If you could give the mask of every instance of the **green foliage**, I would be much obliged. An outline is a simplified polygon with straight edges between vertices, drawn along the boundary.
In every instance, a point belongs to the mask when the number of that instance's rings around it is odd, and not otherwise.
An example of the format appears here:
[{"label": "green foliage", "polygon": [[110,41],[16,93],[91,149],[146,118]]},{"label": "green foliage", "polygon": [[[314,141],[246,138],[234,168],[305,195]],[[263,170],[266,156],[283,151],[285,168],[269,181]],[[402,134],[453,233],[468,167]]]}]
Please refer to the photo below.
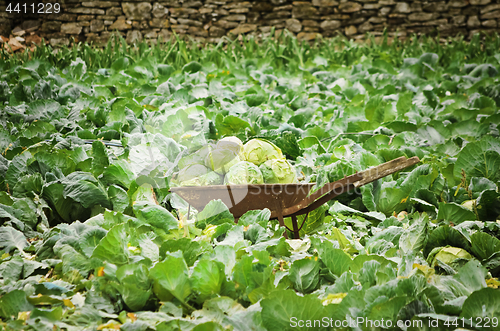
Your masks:
[{"label": "green foliage", "polygon": [[[500,39],[496,36],[474,37],[469,43],[460,38],[444,44],[427,37],[398,40],[360,44],[338,38],[303,44],[286,33],[277,38],[224,40],[220,44],[203,46],[177,38],[162,44],[127,46],[122,38],[112,38],[103,50],[82,43],[55,51],[49,45],[16,55],[0,52],[0,328],[8,330],[104,329],[143,330],[244,330],[335,329],[335,322],[361,318],[376,320],[437,320],[440,326],[473,318],[499,318],[500,237],[499,214],[500,146],[499,131],[500,84],[498,80]],[[298,180],[322,185],[402,156],[418,156],[422,162],[345,194],[299,218],[301,240],[286,239],[269,209],[249,211],[237,220],[221,200],[212,200],[203,210],[196,210],[168,190],[180,180],[191,181],[195,170],[203,174],[202,184],[220,184],[234,155],[220,155],[218,148],[233,150],[252,164],[241,168],[248,182],[285,182]],[[462,328],[479,329],[483,326],[465,324]],[[288,164],[296,168],[296,174],[289,174]]]}]

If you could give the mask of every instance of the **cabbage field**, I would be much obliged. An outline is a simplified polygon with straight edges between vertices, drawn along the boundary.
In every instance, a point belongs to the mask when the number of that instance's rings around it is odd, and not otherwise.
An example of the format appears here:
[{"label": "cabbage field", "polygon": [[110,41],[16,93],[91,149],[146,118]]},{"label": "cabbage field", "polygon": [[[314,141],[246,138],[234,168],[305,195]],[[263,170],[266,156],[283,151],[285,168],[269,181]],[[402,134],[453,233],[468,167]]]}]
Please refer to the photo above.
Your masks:
[{"label": "cabbage field", "polygon": [[[469,42],[459,39],[445,42],[423,37],[388,43],[386,38],[361,44],[339,39],[302,43],[289,36],[261,40],[246,39],[203,46],[177,39],[161,45],[127,46],[123,40],[114,39],[102,50],[82,43],[55,51],[46,45],[31,53],[11,54],[0,50],[0,330],[122,330],[126,331],[213,330],[500,330],[500,73],[500,38],[476,36]],[[418,164],[342,195],[310,213],[300,232],[301,239],[288,239],[268,209],[247,211],[237,222],[222,201],[214,200],[202,210],[193,209],[168,189],[177,185],[182,162],[199,149],[231,135],[245,143],[257,137],[273,143],[293,167],[292,180],[322,185],[402,156],[421,158]]]}]

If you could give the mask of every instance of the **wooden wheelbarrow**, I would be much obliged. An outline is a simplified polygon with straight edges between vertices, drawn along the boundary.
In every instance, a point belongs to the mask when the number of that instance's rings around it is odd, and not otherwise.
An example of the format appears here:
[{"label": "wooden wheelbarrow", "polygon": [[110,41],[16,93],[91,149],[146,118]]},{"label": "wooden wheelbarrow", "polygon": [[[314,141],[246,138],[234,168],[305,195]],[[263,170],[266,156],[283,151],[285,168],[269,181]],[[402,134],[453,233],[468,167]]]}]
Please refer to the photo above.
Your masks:
[{"label": "wooden wheelbarrow", "polygon": [[[308,213],[341,194],[379,179],[420,162],[417,156],[411,158],[401,157],[372,168],[362,171],[325,185],[320,189],[309,195],[311,189],[316,183],[292,184],[269,184],[247,185],[224,185],[181,187],[174,187],[169,190],[179,195],[196,209],[201,211],[209,202],[215,199],[220,199],[229,209],[236,219],[248,211],[267,208],[271,211],[271,219],[278,219],[280,226],[285,227],[294,234],[294,239],[299,239],[299,233],[307,218]],[[291,217],[293,229],[288,228],[284,222],[284,217]],[[299,228],[297,216],[307,214]],[[287,237],[286,231],[283,236]]]}]

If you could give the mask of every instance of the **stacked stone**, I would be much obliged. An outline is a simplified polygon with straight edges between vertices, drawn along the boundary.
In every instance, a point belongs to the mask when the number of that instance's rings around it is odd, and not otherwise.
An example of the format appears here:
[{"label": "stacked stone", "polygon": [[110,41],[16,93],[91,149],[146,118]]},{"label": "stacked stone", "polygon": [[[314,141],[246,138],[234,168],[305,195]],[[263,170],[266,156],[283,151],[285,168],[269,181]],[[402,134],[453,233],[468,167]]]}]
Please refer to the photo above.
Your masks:
[{"label": "stacked stone", "polygon": [[[71,37],[78,41],[105,43],[113,32],[118,32],[130,43],[137,42],[145,39],[154,42],[171,38],[173,32],[179,35],[186,35],[200,41],[217,42],[224,36],[236,36],[240,34],[266,36],[274,27],[277,32],[286,29],[302,40],[313,40],[319,35],[326,37],[341,35],[356,39],[363,39],[367,32],[380,36],[385,28],[390,35],[404,37],[410,34],[432,34],[437,32],[444,37],[459,34],[468,36],[481,30],[498,31],[500,15],[500,4],[489,0],[408,1],[384,0],[305,0],[301,1],[281,0],[240,1],[226,0],[167,0],[155,2],[147,2],[139,0],[115,1],[91,1],[61,0],[62,14],[38,15],[39,28],[38,33],[53,45],[68,44]],[[0,24],[12,24],[12,19],[5,15],[5,7],[8,1],[0,1]]]}]

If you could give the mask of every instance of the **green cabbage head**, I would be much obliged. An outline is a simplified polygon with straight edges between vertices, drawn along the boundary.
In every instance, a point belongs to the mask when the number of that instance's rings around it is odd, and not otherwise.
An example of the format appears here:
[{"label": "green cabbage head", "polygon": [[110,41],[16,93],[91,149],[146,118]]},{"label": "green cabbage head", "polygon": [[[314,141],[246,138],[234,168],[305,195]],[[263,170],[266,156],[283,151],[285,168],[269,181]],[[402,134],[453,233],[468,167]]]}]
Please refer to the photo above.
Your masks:
[{"label": "green cabbage head", "polygon": [[224,174],[228,172],[229,168],[238,163],[240,159],[236,153],[232,150],[228,149],[217,149],[219,148],[213,150],[206,156],[205,161],[205,165],[214,171],[220,174]]},{"label": "green cabbage head", "polygon": [[181,183],[184,182],[188,181],[196,177],[197,177],[208,174],[211,170],[209,169],[203,165],[199,164],[192,164],[185,167],[179,171],[177,178],[177,182]]},{"label": "green cabbage head", "polygon": [[266,183],[280,183],[278,184],[297,183],[297,178],[295,168],[290,164],[288,160],[284,159],[273,159],[267,161],[260,165],[259,169],[263,175],[264,181]]},{"label": "green cabbage head", "polygon": [[223,138],[217,142],[216,148],[219,149],[227,149],[231,150],[237,154],[240,157],[243,150],[243,145],[242,141],[238,138],[234,136],[229,136]]},{"label": "green cabbage head", "polygon": [[275,159],[282,159],[283,155],[280,149],[276,146],[267,140],[261,139],[256,138],[249,141],[244,145],[243,152],[243,156],[244,160],[252,163],[258,166],[268,160]]},{"label": "green cabbage head", "polygon": [[217,185],[221,185],[223,181],[222,176],[212,171],[208,173],[207,174],[192,178],[192,179],[185,181],[181,182],[179,186],[200,186]]},{"label": "green cabbage head", "polygon": [[204,146],[197,151],[183,157],[179,160],[178,165],[179,169],[182,169],[190,165],[195,164],[202,164],[202,166],[205,162],[206,156],[216,147],[212,144],[209,144]]},{"label": "green cabbage head", "polygon": [[257,166],[250,162],[245,161],[241,161],[231,167],[225,176],[224,183],[227,185],[250,184],[263,184],[263,178],[262,174]]}]

